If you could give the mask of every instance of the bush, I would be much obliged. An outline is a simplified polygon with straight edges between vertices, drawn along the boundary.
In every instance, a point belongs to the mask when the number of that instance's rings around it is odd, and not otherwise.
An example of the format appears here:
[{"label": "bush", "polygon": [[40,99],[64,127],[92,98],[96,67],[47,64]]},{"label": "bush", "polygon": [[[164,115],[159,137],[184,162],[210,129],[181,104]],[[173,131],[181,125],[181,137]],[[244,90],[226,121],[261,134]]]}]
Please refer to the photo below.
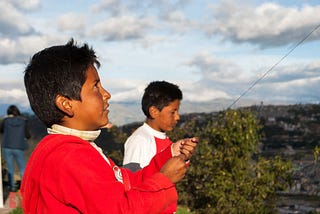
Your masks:
[{"label": "bush", "polygon": [[276,191],[286,189],[289,185],[292,166],[278,157],[271,159],[266,159],[259,156],[257,147],[259,142],[259,134],[261,128],[253,114],[248,111],[239,111],[229,110],[221,113],[210,121],[203,127],[197,127],[195,123],[191,122],[180,127],[175,130],[175,137],[181,137],[187,134],[198,136],[200,140],[195,154],[192,158],[191,165],[183,181],[177,184],[179,195],[179,204],[187,206],[195,213],[226,213],[230,214],[235,213],[273,213],[275,210],[275,205]]}]

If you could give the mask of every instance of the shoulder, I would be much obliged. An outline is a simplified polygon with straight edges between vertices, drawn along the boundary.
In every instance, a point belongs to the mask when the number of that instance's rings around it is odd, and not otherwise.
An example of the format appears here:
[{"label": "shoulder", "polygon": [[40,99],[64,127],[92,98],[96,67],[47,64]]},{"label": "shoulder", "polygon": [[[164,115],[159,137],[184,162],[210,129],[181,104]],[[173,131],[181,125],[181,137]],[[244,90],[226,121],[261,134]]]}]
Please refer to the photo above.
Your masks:
[{"label": "shoulder", "polygon": [[53,160],[53,163],[63,163],[61,164],[70,163],[74,163],[78,165],[85,162],[92,162],[97,164],[96,160],[101,160],[102,164],[104,162],[103,158],[89,142],[77,137],[68,135],[54,134],[50,134],[45,137],[39,144],[36,149],[38,154],[40,154],[44,159],[47,156]]},{"label": "shoulder", "polygon": [[141,146],[141,144],[151,142],[154,137],[152,132],[150,132],[148,128],[147,129],[145,125],[142,125],[131,134],[128,138],[126,142],[126,144],[132,144],[139,143]]},{"label": "shoulder", "polygon": [[74,147],[79,149],[83,147],[89,147],[87,148],[93,147],[89,144],[90,143],[81,139],[81,138],[69,135],[57,134],[49,134],[42,139],[36,148],[36,150],[41,150],[41,152],[52,153],[50,152],[55,152],[59,150],[65,150],[68,152],[72,152]]},{"label": "shoulder", "polygon": [[138,136],[146,137],[151,136],[153,135],[152,131],[151,133],[149,127],[145,124],[141,126],[134,131],[131,136],[140,137]]}]

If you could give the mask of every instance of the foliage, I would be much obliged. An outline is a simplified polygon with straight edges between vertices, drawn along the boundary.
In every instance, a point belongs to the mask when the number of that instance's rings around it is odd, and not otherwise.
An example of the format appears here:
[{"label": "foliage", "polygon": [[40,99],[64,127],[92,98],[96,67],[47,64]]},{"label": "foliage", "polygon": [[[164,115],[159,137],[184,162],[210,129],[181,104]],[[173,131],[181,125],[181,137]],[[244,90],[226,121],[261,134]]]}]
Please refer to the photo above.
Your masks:
[{"label": "foliage", "polygon": [[177,214],[192,214],[192,212],[187,208],[182,206],[178,206],[176,213]]},{"label": "foliage", "polygon": [[290,183],[291,164],[282,160],[278,157],[269,160],[261,157],[257,154],[259,141],[259,134],[261,128],[253,114],[248,111],[239,111],[229,110],[221,113],[210,121],[203,128],[199,127],[193,122],[184,124],[171,133],[171,138],[180,138],[188,134],[198,136],[200,140],[196,153],[192,159],[192,163],[183,182],[177,184],[179,195],[179,203],[187,206],[196,213],[273,213],[275,206],[275,201],[276,191],[286,189]]},{"label": "foliage", "polygon": [[20,207],[18,207],[16,208],[11,211],[10,210],[10,214],[23,214],[23,209]]},{"label": "foliage", "polygon": [[115,126],[111,127],[113,128],[107,129],[102,129],[100,136],[95,141],[98,146],[102,148],[103,152],[110,158],[118,165],[122,165],[124,147],[123,146],[124,143],[127,138],[127,134],[123,132]]}]

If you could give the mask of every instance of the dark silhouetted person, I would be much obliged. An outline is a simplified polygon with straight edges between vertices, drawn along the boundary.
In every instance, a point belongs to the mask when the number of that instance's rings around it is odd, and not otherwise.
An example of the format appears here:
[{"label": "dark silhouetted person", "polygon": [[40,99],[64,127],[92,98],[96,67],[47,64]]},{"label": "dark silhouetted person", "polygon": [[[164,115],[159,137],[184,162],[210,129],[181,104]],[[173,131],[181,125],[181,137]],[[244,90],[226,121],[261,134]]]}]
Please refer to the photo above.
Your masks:
[{"label": "dark silhouetted person", "polygon": [[19,169],[21,179],[23,176],[26,164],[25,159],[25,152],[24,152],[27,147],[27,139],[31,138],[27,126],[27,118],[23,117],[20,113],[19,109],[14,105],[10,105],[7,110],[7,116],[3,120],[0,125],[0,132],[3,133],[2,151],[4,159],[6,163],[8,172],[8,182],[10,187],[10,191],[13,192],[17,190],[15,186],[14,171],[15,171],[14,166],[14,160],[17,164]]}]

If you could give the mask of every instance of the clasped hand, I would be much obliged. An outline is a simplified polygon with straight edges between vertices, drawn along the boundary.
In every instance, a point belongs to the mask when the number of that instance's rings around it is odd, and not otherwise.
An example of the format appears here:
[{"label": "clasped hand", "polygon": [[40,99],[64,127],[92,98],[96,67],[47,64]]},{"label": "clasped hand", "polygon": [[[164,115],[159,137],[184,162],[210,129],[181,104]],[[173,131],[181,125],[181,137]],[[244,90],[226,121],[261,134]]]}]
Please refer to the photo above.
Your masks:
[{"label": "clasped hand", "polygon": [[198,138],[197,137],[194,137],[190,138],[186,138],[179,140],[176,142],[172,144],[172,150],[173,156],[179,156],[179,155],[186,161],[188,161],[190,159],[194,152],[198,142]]},{"label": "clasped hand", "polygon": [[171,148],[174,157],[168,160],[166,164],[162,167],[160,171],[164,174],[170,179],[172,183],[175,183],[179,181],[183,178],[190,163],[190,161],[189,161],[195,150],[196,146],[198,142],[198,138],[197,137],[193,137],[191,138],[187,138],[180,140],[175,143],[173,143]]}]

